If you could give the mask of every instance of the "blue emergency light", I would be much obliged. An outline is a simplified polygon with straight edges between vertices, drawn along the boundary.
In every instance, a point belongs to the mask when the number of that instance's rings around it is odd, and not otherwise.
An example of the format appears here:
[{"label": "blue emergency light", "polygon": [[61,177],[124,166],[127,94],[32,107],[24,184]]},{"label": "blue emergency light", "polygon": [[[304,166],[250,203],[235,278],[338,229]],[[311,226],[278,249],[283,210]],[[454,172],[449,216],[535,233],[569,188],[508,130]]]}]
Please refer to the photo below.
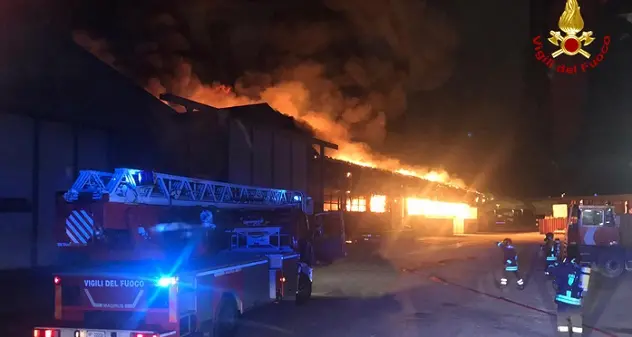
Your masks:
[{"label": "blue emergency light", "polygon": [[157,286],[162,287],[167,287],[178,284],[177,283],[177,278],[175,277],[161,277],[157,280],[156,284]]}]

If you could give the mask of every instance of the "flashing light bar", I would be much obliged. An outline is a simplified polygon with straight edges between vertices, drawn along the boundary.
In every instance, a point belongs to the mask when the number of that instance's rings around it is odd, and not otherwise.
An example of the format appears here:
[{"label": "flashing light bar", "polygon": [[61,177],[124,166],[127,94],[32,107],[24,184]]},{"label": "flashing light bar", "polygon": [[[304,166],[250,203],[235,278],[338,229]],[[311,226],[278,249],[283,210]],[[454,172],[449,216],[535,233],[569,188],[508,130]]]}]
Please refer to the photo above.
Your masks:
[{"label": "flashing light bar", "polygon": [[158,279],[156,283],[158,287],[168,287],[174,285],[176,285],[178,280],[177,279],[176,277],[162,277]]}]

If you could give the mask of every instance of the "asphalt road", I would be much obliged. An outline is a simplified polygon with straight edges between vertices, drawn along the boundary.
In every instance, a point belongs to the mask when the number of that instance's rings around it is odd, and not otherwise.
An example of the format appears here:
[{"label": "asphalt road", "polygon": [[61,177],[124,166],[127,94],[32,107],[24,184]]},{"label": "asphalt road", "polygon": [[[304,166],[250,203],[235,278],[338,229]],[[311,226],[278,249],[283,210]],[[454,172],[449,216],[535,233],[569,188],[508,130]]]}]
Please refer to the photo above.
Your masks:
[{"label": "asphalt road", "polygon": [[589,291],[585,296],[584,309],[584,317],[586,324],[599,327],[611,332],[617,336],[632,336],[632,319],[630,319],[630,314],[632,310],[632,273],[628,272],[621,277],[616,279],[607,279],[602,277],[597,274],[593,276],[590,284]]},{"label": "asphalt road", "polygon": [[[315,271],[314,300],[304,306],[297,307],[291,303],[285,303],[247,314],[238,336],[290,336],[313,337],[334,336],[338,337],[479,336],[556,336],[552,286],[544,279],[540,260],[535,259],[542,236],[538,234],[475,235],[446,238],[428,238],[405,244],[398,241],[384,243],[374,255],[357,247],[351,250],[347,259]],[[522,292],[513,286],[502,290],[498,288],[496,280],[500,277],[500,251],[493,243],[508,235],[513,238],[519,250],[521,266],[527,285]],[[613,313],[619,313],[623,317],[630,312],[617,307],[621,303],[614,303],[604,290],[592,291],[602,285],[596,278],[589,291],[594,298],[588,300],[592,310],[585,319],[592,324],[614,324]],[[587,336],[627,336],[615,326],[605,326],[611,331],[587,329]]]},{"label": "asphalt road", "polygon": [[[490,234],[411,240],[394,240],[382,243],[379,248],[352,245],[348,257],[329,266],[316,268],[315,272],[314,299],[300,308],[290,302],[268,306],[245,315],[238,337],[256,336],[351,337],[465,336],[470,337],[555,336],[553,292],[549,282],[545,280],[541,268],[541,261],[534,259],[543,236],[536,234]],[[591,281],[584,308],[584,319],[587,326],[598,327],[595,331],[587,327],[586,336],[632,336],[632,322],[629,318],[632,299],[632,272],[616,280],[607,280],[595,275]],[[500,250],[493,244],[507,236],[512,237],[519,251],[520,266],[527,283],[525,289],[521,291],[512,286],[502,290],[496,286],[500,275]],[[33,322],[43,320],[31,315],[7,316],[0,316],[0,335],[9,337],[28,336]]]}]

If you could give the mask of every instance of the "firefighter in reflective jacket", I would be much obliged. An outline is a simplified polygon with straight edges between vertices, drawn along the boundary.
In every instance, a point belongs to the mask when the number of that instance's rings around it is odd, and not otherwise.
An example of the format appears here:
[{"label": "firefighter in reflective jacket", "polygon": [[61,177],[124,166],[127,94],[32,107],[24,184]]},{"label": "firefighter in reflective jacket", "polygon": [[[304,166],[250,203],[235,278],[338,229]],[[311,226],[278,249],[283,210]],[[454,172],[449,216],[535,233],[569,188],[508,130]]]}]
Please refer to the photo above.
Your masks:
[{"label": "firefighter in reflective jacket", "polygon": [[556,250],[554,237],[553,233],[548,232],[546,235],[542,248],[543,254],[545,258],[544,269],[545,275],[549,275],[549,269],[556,263],[558,259],[558,255]]},{"label": "firefighter in reflective jacket", "polygon": [[569,332],[573,335],[580,335],[583,333],[582,320],[582,299],[585,292],[588,288],[588,283],[590,271],[587,267],[582,268],[579,264],[579,255],[577,252],[577,248],[573,246],[568,248],[566,257],[561,263],[557,263],[550,269],[551,273],[555,278],[554,283],[554,287],[556,291],[555,300],[557,307],[557,330],[559,336],[569,336]]},{"label": "firefighter in reflective jacket", "polygon": [[559,259],[561,252],[562,244],[560,239],[558,238],[557,237],[554,241],[554,248],[553,246],[555,256],[558,261]]},{"label": "firefighter in reflective jacket", "polygon": [[501,242],[496,243],[503,250],[503,254],[504,262],[503,260],[504,267],[502,275],[500,282],[501,287],[507,286],[508,280],[509,275],[513,274],[515,277],[517,286],[520,290],[524,289],[524,280],[521,278],[518,265],[518,256],[515,248],[510,238],[506,238]]}]

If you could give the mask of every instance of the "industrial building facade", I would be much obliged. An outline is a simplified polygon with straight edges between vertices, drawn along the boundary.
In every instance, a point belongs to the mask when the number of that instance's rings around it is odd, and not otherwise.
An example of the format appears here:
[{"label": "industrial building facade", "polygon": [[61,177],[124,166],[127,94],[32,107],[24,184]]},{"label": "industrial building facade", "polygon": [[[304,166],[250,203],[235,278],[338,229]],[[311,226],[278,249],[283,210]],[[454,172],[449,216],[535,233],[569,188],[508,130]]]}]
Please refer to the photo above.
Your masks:
[{"label": "industrial building facade", "polygon": [[[111,171],[117,167],[130,167],[256,186],[304,190],[310,189],[311,172],[319,170],[312,168],[313,145],[332,147],[336,145],[315,140],[307,130],[301,128],[292,118],[281,115],[265,104],[219,110],[206,106],[203,110],[180,114],[69,40],[43,39],[41,54],[33,55],[26,49],[15,48],[10,61],[15,72],[0,74],[0,85],[6,92],[0,100],[0,241],[0,270],[49,266],[57,263],[57,246],[53,236],[53,226],[56,220],[55,207],[57,195],[70,187],[81,169]],[[317,196],[318,204],[322,204],[322,193],[311,191]]]},{"label": "industrial building facade", "polygon": [[360,231],[386,231],[407,228],[428,226],[431,222],[438,233],[451,234],[455,232],[473,231],[473,229],[455,228],[454,219],[467,220],[468,224],[477,218],[476,208],[469,205],[475,205],[480,194],[447,185],[387,171],[358,165],[326,157],[324,168],[324,188],[323,211],[345,211],[345,224],[348,236]]}]

